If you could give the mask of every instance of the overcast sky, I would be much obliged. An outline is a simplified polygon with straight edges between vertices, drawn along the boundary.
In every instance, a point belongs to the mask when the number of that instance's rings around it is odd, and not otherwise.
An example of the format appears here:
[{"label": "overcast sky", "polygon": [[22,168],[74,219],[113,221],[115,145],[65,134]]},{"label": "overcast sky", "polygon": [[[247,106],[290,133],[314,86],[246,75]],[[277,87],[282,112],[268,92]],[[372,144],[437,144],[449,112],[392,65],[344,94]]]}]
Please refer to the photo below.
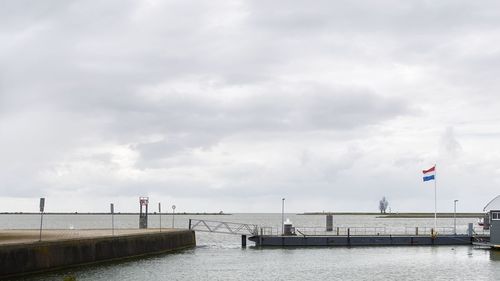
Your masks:
[{"label": "overcast sky", "polygon": [[434,183],[422,183],[422,170],[437,164],[438,211],[453,211],[453,200],[457,198],[459,211],[479,211],[500,192],[500,3],[496,1],[216,1],[40,1],[0,0],[0,211],[37,211],[38,197],[47,197],[47,211],[107,211],[112,201],[117,211],[138,211],[138,196],[149,196],[152,203],[177,204],[177,211],[281,212],[281,198],[286,197],[287,211],[377,211],[380,197],[387,196],[392,211],[434,211]]}]

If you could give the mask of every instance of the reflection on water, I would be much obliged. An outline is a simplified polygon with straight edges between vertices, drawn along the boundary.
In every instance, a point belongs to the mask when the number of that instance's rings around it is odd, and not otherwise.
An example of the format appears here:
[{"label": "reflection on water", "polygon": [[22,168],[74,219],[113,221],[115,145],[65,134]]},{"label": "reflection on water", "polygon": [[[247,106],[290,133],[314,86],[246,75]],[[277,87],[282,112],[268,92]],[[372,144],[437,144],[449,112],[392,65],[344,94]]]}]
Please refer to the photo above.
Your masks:
[{"label": "reflection on water", "polygon": [[500,250],[494,250],[496,249],[489,250],[491,249],[485,249],[485,251],[488,251],[490,256],[490,260],[493,261],[500,261]]}]

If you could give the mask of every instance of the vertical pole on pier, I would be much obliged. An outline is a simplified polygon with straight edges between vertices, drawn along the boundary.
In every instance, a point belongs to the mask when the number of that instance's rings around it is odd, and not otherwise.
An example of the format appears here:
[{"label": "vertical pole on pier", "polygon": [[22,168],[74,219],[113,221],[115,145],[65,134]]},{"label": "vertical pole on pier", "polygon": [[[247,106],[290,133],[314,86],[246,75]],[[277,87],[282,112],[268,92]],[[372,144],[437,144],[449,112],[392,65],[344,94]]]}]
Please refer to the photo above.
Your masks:
[{"label": "vertical pole on pier", "polygon": [[114,204],[112,203],[110,203],[110,211],[111,215],[112,229],[112,236],[114,236]]},{"label": "vertical pole on pier", "polygon": [[187,229],[191,230],[191,228],[192,222],[190,218],[189,221],[189,228]]},{"label": "vertical pole on pier", "polygon": [[172,211],[173,209],[172,218],[172,228],[175,228],[175,212],[176,206],[174,205],[172,205]]},{"label": "vertical pole on pier", "polygon": [[330,214],[329,213],[326,217],[326,231],[329,232],[333,231],[333,216]]},{"label": "vertical pole on pier", "polygon": [[455,199],[454,202],[454,232],[455,236],[457,234],[456,225],[456,207],[458,201],[460,201]]},{"label": "vertical pole on pier", "polygon": [[45,202],[45,198],[40,198],[40,205],[39,207],[41,215],[40,226],[39,237],[39,241],[40,243],[42,239],[42,235],[43,219],[44,208]]},{"label": "vertical pole on pier", "polygon": [[285,198],[282,198],[282,217],[281,222],[282,230],[281,235],[284,235],[284,206]]},{"label": "vertical pole on pier", "polygon": [[[140,204],[139,223],[139,228],[142,229],[146,229],[148,226],[148,211],[149,197],[139,197]],[[144,211],[142,210],[145,209]]]},{"label": "vertical pole on pier", "polygon": [[[438,230],[437,229],[437,171],[435,171],[434,182],[434,191],[435,207],[434,224],[434,231]],[[433,166],[436,167],[436,164]]]},{"label": "vertical pole on pier", "polygon": [[242,235],[241,238],[241,240],[242,248],[246,248],[246,242],[247,238],[246,235]]},{"label": "vertical pole on pier", "polygon": [[162,228],[161,221],[161,202],[158,203],[159,220],[159,223],[160,233]]}]

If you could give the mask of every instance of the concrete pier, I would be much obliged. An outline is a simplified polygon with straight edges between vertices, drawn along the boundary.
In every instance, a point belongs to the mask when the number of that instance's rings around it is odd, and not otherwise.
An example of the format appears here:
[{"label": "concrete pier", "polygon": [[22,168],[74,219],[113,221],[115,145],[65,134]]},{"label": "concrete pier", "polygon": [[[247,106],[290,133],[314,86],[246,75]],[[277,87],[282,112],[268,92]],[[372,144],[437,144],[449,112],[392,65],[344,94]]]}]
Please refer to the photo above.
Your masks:
[{"label": "concrete pier", "polygon": [[113,236],[111,229],[108,230],[44,230],[41,243],[38,239],[38,230],[0,230],[0,279],[7,277],[26,274],[66,268],[74,266],[128,258],[167,252],[196,246],[195,234],[192,230],[166,229],[159,230],[153,229],[116,229]]}]

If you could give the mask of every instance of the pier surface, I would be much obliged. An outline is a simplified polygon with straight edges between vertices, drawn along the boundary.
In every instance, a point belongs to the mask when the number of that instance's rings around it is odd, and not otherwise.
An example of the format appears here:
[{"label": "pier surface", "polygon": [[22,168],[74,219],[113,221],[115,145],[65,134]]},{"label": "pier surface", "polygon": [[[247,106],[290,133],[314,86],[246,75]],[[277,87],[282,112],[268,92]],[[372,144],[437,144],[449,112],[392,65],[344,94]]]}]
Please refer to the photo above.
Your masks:
[{"label": "pier surface", "polygon": [[178,229],[162,229],[161,233],[158,229],[115,229],[113,236],[111,229],[98,229],[94,230],[43,230],[42,235],[42,241],[39,241],[39,230],[0,230],[0,279],[6,277],[66,268],[85,264],[89,264],[167,252],[188,248],[196,245],[194,231]]},{"label": "pier surface", "polygon": [[[51,241],[58,241],[72,239],[92,238],[113,237],[113,233],[111,229],[84,229],[80,230],[60,229],[52,229],[48,230],[43,230],[42,235],[42,242]],[[33,230],[0,230],[0,246],[8,244],[31,243],[39,242],[39,230]],[[158,229],[114,229],[114,236],[135,235],[142,235],[150,233],[157,233],[161,231]],[[166,232],[179,231],[179,230],[166,228],[168,229],[162,229],[161,232]]]}]

